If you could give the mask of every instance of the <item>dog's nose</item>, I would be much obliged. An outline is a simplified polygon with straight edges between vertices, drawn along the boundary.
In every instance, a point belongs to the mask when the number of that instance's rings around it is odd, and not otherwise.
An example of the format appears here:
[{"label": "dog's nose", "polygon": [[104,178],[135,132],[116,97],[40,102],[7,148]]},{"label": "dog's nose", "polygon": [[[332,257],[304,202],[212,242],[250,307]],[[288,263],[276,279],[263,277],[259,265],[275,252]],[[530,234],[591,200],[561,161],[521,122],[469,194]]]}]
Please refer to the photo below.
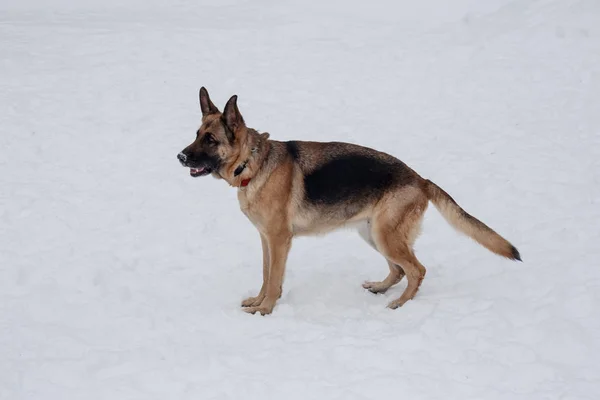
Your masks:
[{"label": "dog's nose", "polygon": [[182,163],[185,163],[187,160],[187,156],[182,152],[180,152],[177,156],[178,160]]}]

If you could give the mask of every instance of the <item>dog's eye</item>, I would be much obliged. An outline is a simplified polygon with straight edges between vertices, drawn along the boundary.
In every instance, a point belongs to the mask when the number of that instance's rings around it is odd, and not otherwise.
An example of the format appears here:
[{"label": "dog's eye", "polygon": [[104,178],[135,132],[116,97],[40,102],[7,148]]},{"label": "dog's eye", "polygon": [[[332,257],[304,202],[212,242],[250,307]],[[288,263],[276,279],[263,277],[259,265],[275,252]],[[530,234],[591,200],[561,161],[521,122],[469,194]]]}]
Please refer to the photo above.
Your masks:
[{"label": "dog's eye", "polygon": [[218,143],[215,139],[213,135],[210,133],[206,133],[204,137],[205,142],[211,145],[214,145]]}]

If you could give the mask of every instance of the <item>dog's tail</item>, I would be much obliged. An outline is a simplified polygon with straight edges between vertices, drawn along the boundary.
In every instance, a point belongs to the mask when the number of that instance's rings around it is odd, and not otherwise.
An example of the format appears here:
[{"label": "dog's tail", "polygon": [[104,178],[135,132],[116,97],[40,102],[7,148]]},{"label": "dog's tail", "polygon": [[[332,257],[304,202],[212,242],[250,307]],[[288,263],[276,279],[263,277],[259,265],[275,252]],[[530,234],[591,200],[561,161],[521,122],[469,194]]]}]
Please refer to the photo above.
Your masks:
[{"label": "dog's tail", "polygon": [[482,222],[469,214],[460,207],[452,197],[437,185],[430,180],[426,180],[426,191],[428,198],[451,226],[460,232],[470,237],[492,252],[512,260],[522,261],[518,249]]}]

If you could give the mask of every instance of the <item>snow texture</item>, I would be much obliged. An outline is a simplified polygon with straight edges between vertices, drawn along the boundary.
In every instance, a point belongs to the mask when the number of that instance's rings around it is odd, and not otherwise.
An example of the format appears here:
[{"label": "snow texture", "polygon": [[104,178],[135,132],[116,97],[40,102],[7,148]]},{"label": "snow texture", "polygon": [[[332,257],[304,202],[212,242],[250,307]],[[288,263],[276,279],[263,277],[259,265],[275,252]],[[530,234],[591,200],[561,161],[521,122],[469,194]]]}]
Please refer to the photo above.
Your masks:
[{"label": "snow texture", "polygon": [[[599,230],[600,210],[600,3],[596,0],[426,0],[419,2],[369,1],[207,1],[30,0],[0,3],[0,400],[182,399],[596,399],[600,398]],[[380,296],[361,289],[362,281],[384,279],[388,268],[383,258],[363,243],[355,231],[339,231],[323,237],[296,239],[289,259],[283,295],[271,316],[246,315],[238,306],[244,297],[256,294],[261,284],[261,247],[258,234],[239,210],[235,189],[211,178],[191,179],[175,155],[192,140],[200,120],[198,89],[205,84],[219,108],[234,93],[249,126],[271,133],[271,138],[355,142],[391,153],[448,191],[463,207],[517,245],[525,263],[505,261],[458,234],[430,206],[416,251],[429,272],[416,298],[394,312],[384,306],[403,291],[406,281]]]}]

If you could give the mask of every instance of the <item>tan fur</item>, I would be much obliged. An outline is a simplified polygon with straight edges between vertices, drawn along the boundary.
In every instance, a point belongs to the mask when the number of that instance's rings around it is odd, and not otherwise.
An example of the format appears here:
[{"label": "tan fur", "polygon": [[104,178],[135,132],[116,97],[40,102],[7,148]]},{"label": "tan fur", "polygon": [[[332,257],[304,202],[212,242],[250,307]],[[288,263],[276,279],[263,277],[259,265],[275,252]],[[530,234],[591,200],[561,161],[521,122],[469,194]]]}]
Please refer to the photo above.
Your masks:
[{"label": "tan fur", "polygon": [[[409,283],[403,294],[389,304],[389,308],[397,308],[415,296],[427,270],[414,255],[413,246],[419,233],[422,219],[430,200],[452,226],[471,237],[493,252],[509,258],[518,258],[518,253],[513,246],[484,224],[462,210],[450,196],[431,181],[421,178],[418,174],[390,155],[371,149],[347,143],[295,142],[291,145],[270,139],[267,133],[260,133],[247,127],[237,107],[237,97],[233,95],[222,113],[214,106],[203,88],[200,97],[203,119],[196,141],[183,151],[216,154],[221,162],[218,170],[212,172],[214,177],[226,180],[229,184],[238,188],[238,198],[241,210],[259,231],[263,253],[263,284],[257,296],[246,299],[241,303],[247,312],[271,313],[281,293],[287,258],[294,236],[322,234],[346,226],[356,225],[362,238],[386,258],[390,272],[382,282],[364,282],[363,287],[375,293],[384,292],[406,276]],[[390,177],[385,169],[379,171],[381,182],[373,193],[366,191],[363,197],[356,196],[321,202],[317,200],[308,201],[307,177],[323,169],[326,164],[354,156],[361,162],[372,160],[375,166],[389,164],[396,172]],[[206,147],[203,143],[203,136],[208,134],[215,136],[220,145]],[[242,172],[236,177],[235,172],[243,165]],[[354,171],[360,178],[361,169]],[[242,182],[249,182],[242,188]]]},{"label": "tan fur", "polygon": [[457,230],[473,239],[489,250],[501,256],[511,259],[516,259],[514,246],[482,222],[464,211],[446,192],[434,183],[427,179],[426,184],[426,190],[428,197],[444,218]]}]

